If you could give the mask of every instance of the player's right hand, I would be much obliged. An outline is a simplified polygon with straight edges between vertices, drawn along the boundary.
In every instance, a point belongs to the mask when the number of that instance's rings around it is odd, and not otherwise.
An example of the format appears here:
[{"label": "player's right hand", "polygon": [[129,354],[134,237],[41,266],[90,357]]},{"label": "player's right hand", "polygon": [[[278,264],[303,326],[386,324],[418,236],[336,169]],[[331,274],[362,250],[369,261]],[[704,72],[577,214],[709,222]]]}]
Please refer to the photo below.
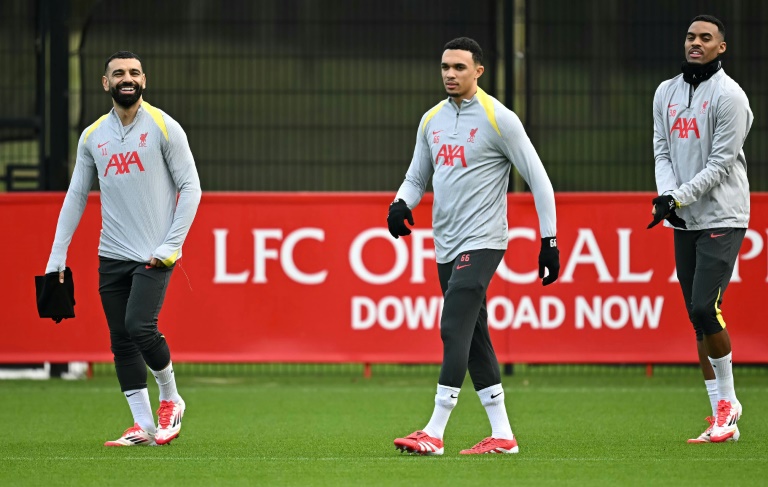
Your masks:
[{"label": "player's right hand", "polygon": [[389,206],[389,210],[387,218],[387,222],[389,231],[394,238],[397,239],[401,236],[411,235],[411,230],[405,225],[404,220],[407,220],[409,224],[413,226],[414,222],[411,210],[403,199],[397,199]]},{"label": "player's right hand", "polygon": [[673,210],[676,208],[676,203],[674,199],[671,195],[660,195],[652,200],[653,207],[652,212],[653,218],[652,222],[648,224],[647,229],[653,228],[655,226],[663,220],[668,218]]}]

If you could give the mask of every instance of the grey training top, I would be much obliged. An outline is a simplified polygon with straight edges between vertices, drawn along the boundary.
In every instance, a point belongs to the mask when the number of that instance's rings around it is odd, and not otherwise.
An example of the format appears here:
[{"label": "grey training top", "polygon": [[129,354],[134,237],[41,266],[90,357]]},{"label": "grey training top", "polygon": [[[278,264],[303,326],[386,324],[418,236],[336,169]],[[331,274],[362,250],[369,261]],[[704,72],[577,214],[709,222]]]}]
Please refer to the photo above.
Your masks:
[{"label": "grey training top", "polygon": [[735,81],[721,69],[709,79],[700,83],[696,89],[683,80],[682,74],[661,83],[654,96],[654,139],[655,171],[658,194],[671,194],[680,205],[676,213],[686,222],[688,231],[721,227],[748,228],[750,212],[749,186],[743,145],[753,121],[753,117],[746,94]]},{"label": "grey training top", "polygon": [[424,193],[429,177],[433,176],[434,201],[433,206],[433,228],[437,263],[452,262],[461,252],[478,249],[506,249],[508,241],[507,210],[507,192],[511,164],[515,166],[532,190],[542,237],[556,237],[556,214],[553,188],[544,168],[518,117],[497,100],[479,88],[474,97],[463,101],[460,107],[448,97],[422,116],[417,135],[413,159],[396,197],[404,200],[411,209],[417,206]]},{"label": "grey training top", "polygon": [[45,273],[64,270],[68,248],[86,205],[88,194],[95,178],[99,179],[102,221],[99,255],[106,258],[148,263],[153,256],[168,266],[181,257],[181,248],[194,218],[201,196],[201,187],[186,135],[178,123],[165,113],[143,101],[134,120],[129,126],[123,126],[114,108],[84,131],[79,139],[75,169],[59,217],[54,241]]}]

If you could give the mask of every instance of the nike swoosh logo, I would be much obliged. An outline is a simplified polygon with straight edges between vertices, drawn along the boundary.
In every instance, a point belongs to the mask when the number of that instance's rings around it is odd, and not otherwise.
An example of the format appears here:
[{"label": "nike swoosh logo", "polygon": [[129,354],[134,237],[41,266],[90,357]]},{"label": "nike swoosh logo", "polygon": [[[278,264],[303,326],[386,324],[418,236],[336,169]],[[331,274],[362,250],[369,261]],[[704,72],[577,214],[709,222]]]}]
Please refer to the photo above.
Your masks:
[{"label": "nike swoosh logo", "polygon": [[127,398],[139,393],[138,391],[136,392],[135,392],[131,394],[126,394],[125,397]]},{"label": "nike swoosh logo", "polygon": [[497,397],[502,394],[504,393],[502,392],[499,393],[495,395],[492,395],[490,396],[492,400],[493,399]]},{"label": "nike swoosh logo", "polygon": [[148,265],[145,265],[145,269],[152,269],[152,266]]},{"label": "nike swoosh logo", "polygon": [[439,130],[437,131],[433,131],[432,134],[434,135],[439,133],[443,131],[444,130]]},{"label": "nike swoosh logo", "polygon": [[457,398],[457,395],[450,395],[451,398]]},{"label": "nike swoosh logo", "polygon": [[679,105],[677,104],[668,104],[669,109],[670,108]]},{"label": "nike swoosh logo", "polygon": [[712,238],[716,238],[726,235],[724,234],[715,234],[714,233],[710,234],[710,237]]},{"label": "nike swoosh logo", "polygon": [[97,145],[98,148],[101,148],[110,142],[108,140],[107,142],[100,144]]},{"label": "nike swoosh logo", "polygon": [[465,267],[471,266],[471,264],[467,264],[465,265],[457,265],[456,270],[461,269]]}]

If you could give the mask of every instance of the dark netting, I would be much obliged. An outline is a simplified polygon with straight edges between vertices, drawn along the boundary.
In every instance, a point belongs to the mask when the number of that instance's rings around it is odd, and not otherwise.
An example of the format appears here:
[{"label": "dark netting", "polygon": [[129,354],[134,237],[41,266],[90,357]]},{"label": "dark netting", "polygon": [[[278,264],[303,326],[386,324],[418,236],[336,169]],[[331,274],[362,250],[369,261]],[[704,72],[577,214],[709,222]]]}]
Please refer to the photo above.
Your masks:
[{"label": "dark netting", "polygon": [[[510,105],[512,98],[558,191],[597,191],[654,190],[651,103],[657,84],[679,73],[685,30],[692,17],[703,12],[716,15],[726,23],[728,48],[723,66],[748,94],[756,118],[745,146],[752,191],[767,190],[768,124],[765,116],[768,91],[764,82],[767,4],[761,0],[616,2],[612,0],[532,2],[478,1],[470,7],[458,1],[397,0],[383,3],[345,0],[183,1],[138,0],[116,14],[110,1],[70,2],[70,73],[71,164],[79,131],[110,109],[110,98],[100,89],[104,58],[118,50],[132,50],[144,57],[148,80],[147,100],[174,116],[187,131],[205,190],[356,191],[397,189],[411,158],[419,117],[443,97],[438,61],[445,41],[460,35],[475,37],[485,49],[487,69],[480,86]],[[7,68],[0,75],[0,118],[35,117],[38,73],[35,55],[39,17],[36,1],[13,0],[0,2],[0,57]],[[27,122],[0,126],[0,164],[39,162],[39,134]],[[55,73],[42,73],[49,85],[56,80]]]},{"label": "dark netting", "polygon": [[36,53],[36,21],[35,2],[9,1],[11,2],[0,2],[0,64],[3,68],[0,72],[0,141],[30,139],[36,137],[36,130],[21,120],[35,117],[37,76]]},{"label": "dark netting", "polygon": [[[39,122],[36,118],[38,79],[36,48],[37,21],[36,2],[28,1],[14,0],[0,2],[0,66],[4,67],[0,71],[0,191],[7,189],[5,178],[9,171],[14,171],[14,176],[21,180],[28,178],[36,185],[37,169],[21,169],[36,165],[39,160]],[[20,187],[30,186],[27,182],[21,182]]]},{"label": "dark netting", "polygon": [[768,5],[760,0],[714,1],[684,0],[674,1],[616,2],[612,0],[595,0],[588,2],[553,1],[528,3],[528,54],[527,127],[557,191],[602,191],[655,190],[654,171],[652,101],[658,84],[680,73],[685,35],[690,19],[701,13],[716,15],[726,26],[728,48],[723,60],[724,69],[747,92],[755,120],[745,147],[752,189],[765,191],[768,186],[768,124],[764,116],[768,92],[762,76],[768,54],[755,47],[767,45],[768,37],[764,28]]},{"label": "dark netting", "polygon": [[[434,2],[405,0],[385,2],[366,2],[329,0],[197,1],[173,0],[169,1],[139,0],[116,16],[111,2],[101,2],[93,8],[86,24],[80,52],[84,107],[79,125],[82,129],[111,108],[110,101],[100,87],[105,57],[118,50],[130,50],[143,57],[149,84],[144,98],[179,121],[188,134],[204,190],[396,190],[410,162],[420,116],[444,97],[440,76],[440,59],[443,45],[452,38],[465,35],[473,37],[484,47],[491,72],[495,62],[497,1],[478,1],[470,9],[461,1]],[[494,91],[492,75],[484,78],[485,88]],[[131,35],[114,35],[117,30]]]}]

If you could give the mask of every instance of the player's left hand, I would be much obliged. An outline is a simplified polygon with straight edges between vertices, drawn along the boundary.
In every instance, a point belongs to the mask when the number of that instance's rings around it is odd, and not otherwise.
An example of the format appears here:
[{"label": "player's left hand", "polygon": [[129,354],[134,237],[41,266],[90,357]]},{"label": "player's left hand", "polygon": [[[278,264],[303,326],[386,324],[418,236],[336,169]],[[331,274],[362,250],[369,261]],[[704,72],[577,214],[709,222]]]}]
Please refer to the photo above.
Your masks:
[{"label": "player's left hand", "polygon": [[154,257],[152,257],[149,263],[149,266],[152,267],[161,268],[166,267],[164,263],[160,260]]},{"label": "player's left hand", "polygon": [[[542,285],[546,286],[556,281],[559,276],[560,267],[559,252],[557,245],[556,237],[547,237],[540,239],[543,241],[538,259],[539,267],[539,278],[542,278]],[[545,278],[545,269],[548,269],[549,273]]]},{"label": "player's left hand", "polygon": [[401,236],[406,236],[411,234],[411,230],[405,225],[404,220],[407,220],[409,224],[413,226],[414,222],[412,212],[407,205],[405,201],[401,199],[396,199],[389,207],[387,222],[389,231],[394,238],[397,239]]},{"label": "player's left hand", "polygon": [[[660,195],[652,200],[653,207],[652,209],[653,221],[646,227],[649,229],[655,226],[663,220],[666,219],[672,215],[676,207],[676,203],[674,199],[671,195]],[[682,221],[676,214],[674,217]]]}]

